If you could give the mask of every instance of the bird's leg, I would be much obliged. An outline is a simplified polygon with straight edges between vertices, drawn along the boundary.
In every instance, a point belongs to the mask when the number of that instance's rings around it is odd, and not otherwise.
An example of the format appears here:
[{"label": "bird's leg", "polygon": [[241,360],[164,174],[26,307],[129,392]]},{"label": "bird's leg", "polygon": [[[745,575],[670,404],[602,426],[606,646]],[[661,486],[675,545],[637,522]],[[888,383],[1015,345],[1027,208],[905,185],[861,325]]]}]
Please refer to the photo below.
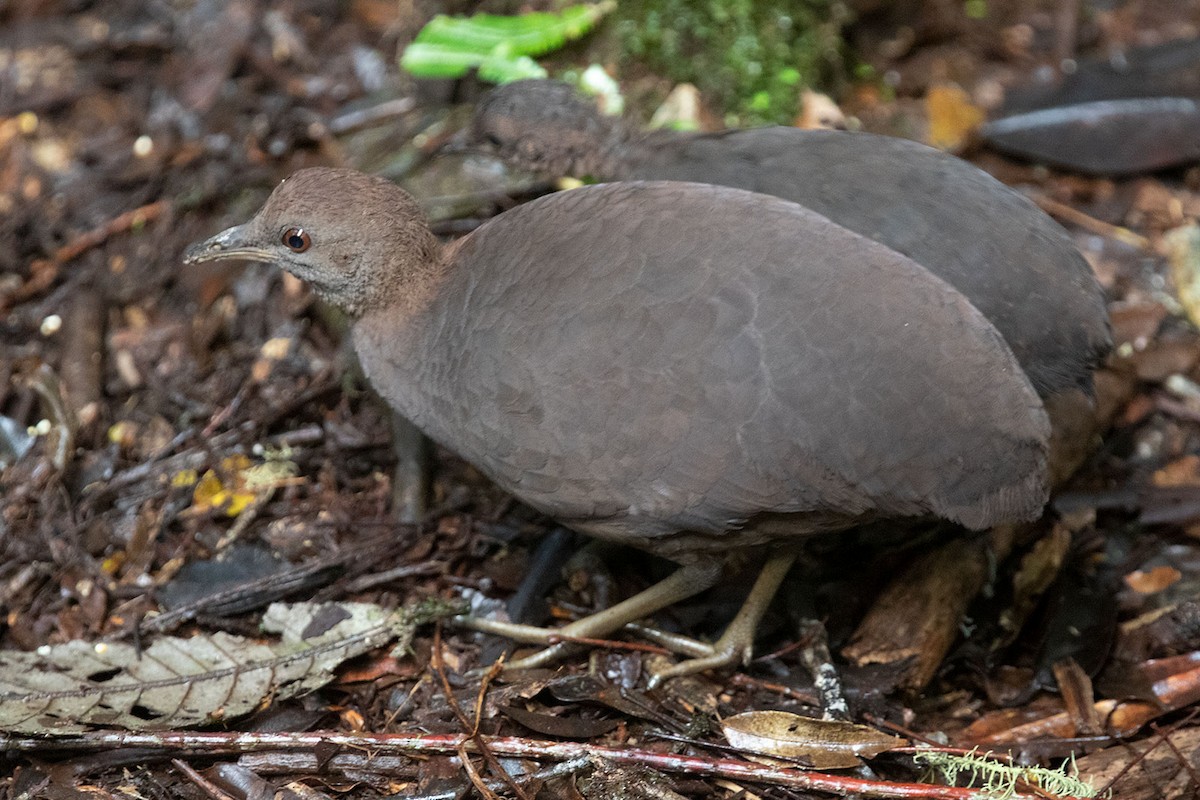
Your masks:
[{"label": "bird's leg", "polygon": [[651,689],[668,679],[711,669],[729,666],[748,660],[751,654],[755,632],[784,578],[797,558],[796,552],[784,552],[772,556],[763,567],[750,592],[738,613],[717,642],[710,649],[710,654],[685,661],[655,673],[650,682]]},{"label": "bird's leg", "polygon": [[[397,462],[392,474],[392,507],[396,520],[402,523],[418,523],[427,512],[432,448],[430,440],[409,420],[398,412],[372,387],[369,396],[388,419],[392,443]],[[343,388],[348,389],[359,383],[371,386],[347,329],[348,320],[341,311],[325,303],[316,306],[322,319],[329,328],[343,335],[341,350],[347,366],[347,372],[343,377]]]},{"label": "bird's leg", "polygon": [[392,411],[390,423],[393,446],[397,461],[393,474],[393,509],[401,523],[414,523],[419,521],[426,513],[429,484],[431,445],[427,437],[409,420]]},{"label": "bird's leg", "polygon": [[560,525],[539,539],[526,570],[525,576],[505,605],[509,619],[519,622],[540,622],[548,616],[545,595],[559,579],[563,565],[569,562],[572,553],[578,549],[575,532]]},{"label": "bird's leg", "polygon": [[[637,620],[716,585],[721,575],[721,564],[713,562],[682,566],[667,578],[639,593],[607,609],[588,616],[557,629],[551,629],[475,618],[467,616],[456,618],[456,622],[468,628],[509,638],[522,643],[547,644],[557,638],[599,638],[611,634],[630,622]],[[527,669],[544,666],[560,657],[572,644],[567,641],[552,645],[530,656],[508,663],[508,669]]]}]

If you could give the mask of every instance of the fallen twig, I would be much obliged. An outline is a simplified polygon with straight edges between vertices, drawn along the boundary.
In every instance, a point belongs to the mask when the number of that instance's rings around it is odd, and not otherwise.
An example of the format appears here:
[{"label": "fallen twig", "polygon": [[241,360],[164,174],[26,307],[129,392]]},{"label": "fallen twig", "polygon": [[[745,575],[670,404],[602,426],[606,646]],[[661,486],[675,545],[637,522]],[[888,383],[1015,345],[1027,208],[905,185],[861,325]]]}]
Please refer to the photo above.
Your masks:
[{"label": "fallen twig", "polygon": [[1149,239],[1123,227],[1114,225],[1095,218],[1071,206],[1040,193],[1030,197],[1043,211],[1057,218],[1075,225],[1088,231],[1123,243],[1132,247],[1149,252],[1156,252]]},{"label": "fallen twig", "polygon": [[[666,772],[702,777],[715,777],[813,791],[878,798],[919,798],[931,800],[993,800],[982,790],[935,785],[868,780],[852,776],[810,772],[731,759],[712,758],[655,752],[638,748],[479,735],[478,739],[494,756],[559,761],[588,757],[620,764],[639,765]],[[480,753],[475,738],[464,734],[435,734],[423,735],[326,732],[281,733],[164,731],[160,732],[94,732],[52,739],[0,735],[0,750],[45,754],[57,752],[135,747],[201,754],[208,756],[282,750],[344,749],[371,752],[377,755],[455,755],[461,752]]]},{"label": "fallen twig", "polygon": [[160,200],[121,214],[104,224],[76,236],[59,248],[47,259],[37,259],[30,265],[30,278],[9,295],[0,295],[0,309],[35,296],[51,286],[57,278],[60,266],[76,258],[89,250],[102,244],[113,236],[141,226],[159,217],[171,207],[169,201]]}]

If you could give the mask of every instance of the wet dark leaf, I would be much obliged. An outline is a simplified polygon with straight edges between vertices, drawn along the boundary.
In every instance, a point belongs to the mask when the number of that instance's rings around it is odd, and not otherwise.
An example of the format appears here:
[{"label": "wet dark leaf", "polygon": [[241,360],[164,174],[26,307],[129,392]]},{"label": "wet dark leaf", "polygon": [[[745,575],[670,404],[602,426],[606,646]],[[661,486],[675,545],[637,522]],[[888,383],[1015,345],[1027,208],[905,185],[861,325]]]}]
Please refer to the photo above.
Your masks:
[{"label": "wet dark leaf", "polygon": [[1043,109],[1003,118],[981,127],[981,134],[988,143],[1000,150],[1034,161],[1099,175],[1126,175],[1148,172],[1191,163],[1200,158],[1200,102],[1186,98],[1136,98],[1101,101]]},{"label": "wet dark leaf", "polygon": [[577,739],[586,739],[601,735],[614,729],[620,724],[620,720],[612,719],[587,719],[577,716],[566,717],[526,710],[516,706],[500,706],[498,710],[507,717],[538,733],[562,738]]}]

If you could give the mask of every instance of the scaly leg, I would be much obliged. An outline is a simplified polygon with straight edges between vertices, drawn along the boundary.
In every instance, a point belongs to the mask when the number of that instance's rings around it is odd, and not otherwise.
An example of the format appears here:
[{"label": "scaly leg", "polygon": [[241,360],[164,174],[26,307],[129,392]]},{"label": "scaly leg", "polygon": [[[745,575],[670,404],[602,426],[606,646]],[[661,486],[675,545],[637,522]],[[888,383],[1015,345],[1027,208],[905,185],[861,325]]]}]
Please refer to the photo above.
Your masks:
[{"label": "scaly leg", "polygon": [[430,477],[431,442],[411,421],[392,411],[391,422],[392,441],[397,460],[393,475],[393,508],[399,521],[403,523],[417,523],[426,514]]},{"label": "scaly leg", "polygon": [[[558,629],[552,629],[481,619],[466,616],[455,618],[457,623],[472,629],[505,637],[524,643],[548,643],[557,637],[599,638],[612,634],[623,626],[707,589],[716,584],[721,576],[721,567],[717,562],[683,566],[667,578],[639,593],[607,609],[583,618]],[[507,669],[529,669],[544,666],[561,657],[572,644],[562,641],[532,655],[507,664]]]},{"label": "scaly leg", "polygon": [[715,645],[711,646],[709,655],[690,659],[659,672],[652,676],[649,687],[653,688],[668,679],[711,669],[729,666],[750,660],[756,628],[769,606],[784,578],[798,556],[795,552],[785,552],[773,556],[766,562],[740,610]]}]

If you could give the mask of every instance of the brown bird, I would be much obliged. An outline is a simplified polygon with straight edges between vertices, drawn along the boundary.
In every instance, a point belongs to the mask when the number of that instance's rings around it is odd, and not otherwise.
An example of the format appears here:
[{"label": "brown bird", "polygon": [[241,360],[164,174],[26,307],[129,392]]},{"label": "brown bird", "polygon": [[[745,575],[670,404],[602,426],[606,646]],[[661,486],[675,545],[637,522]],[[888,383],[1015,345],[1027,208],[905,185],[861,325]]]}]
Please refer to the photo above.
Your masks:
[{"label": "brown bird", "polygon": [[[412,197],[389,181],[345,169],[307,169],[282,182],[255,217],[188,249],[187,263],[236,258],[275,263],[351,314],[353,341],[369,381],[394,408],[527,504],[577,530],[660,554],[681,564],[671,577],[622,603],[556,631],[510,625],[502,631],[521,640],[545,642],[552,632],[572,637],[600,637],[714,584],[731,559],[762,559],[767,564],[741,612],[707,656],[678,665],[659,677],[733,663],[749,654],[755,627],[805,536],[887,518],[942,518],[975,529],[1038,516],[1046,499],[1047,421],[1041,401],[995,327],[955,289],[906,257],[792,202],[725,187],[673,182],[617,183],[553,194],[506,212],[449,246],[441,247]],[[552,648],[514,665],[544,664]]]},{"label": "brown bird", "polygon": [[913,141],[871,134],[778,127],[706,133],[640,132],[607,115],[565,83],[527,79],[497,87],[479,103],[463,143],[492,152],[516,167],[545,174],[613,180],[672,180],[711,183],[775,195],[804,205],[841,225],[910,257],[963,293],[1003,335],[1050,411],[1057,437],[1052,467],[1059,479],[1072,472],[1085,453],[1091,430],[1092,371],[1113,346],[1103,294],[1092,272],[1061,227],[1021,195],[965,161]]}]

